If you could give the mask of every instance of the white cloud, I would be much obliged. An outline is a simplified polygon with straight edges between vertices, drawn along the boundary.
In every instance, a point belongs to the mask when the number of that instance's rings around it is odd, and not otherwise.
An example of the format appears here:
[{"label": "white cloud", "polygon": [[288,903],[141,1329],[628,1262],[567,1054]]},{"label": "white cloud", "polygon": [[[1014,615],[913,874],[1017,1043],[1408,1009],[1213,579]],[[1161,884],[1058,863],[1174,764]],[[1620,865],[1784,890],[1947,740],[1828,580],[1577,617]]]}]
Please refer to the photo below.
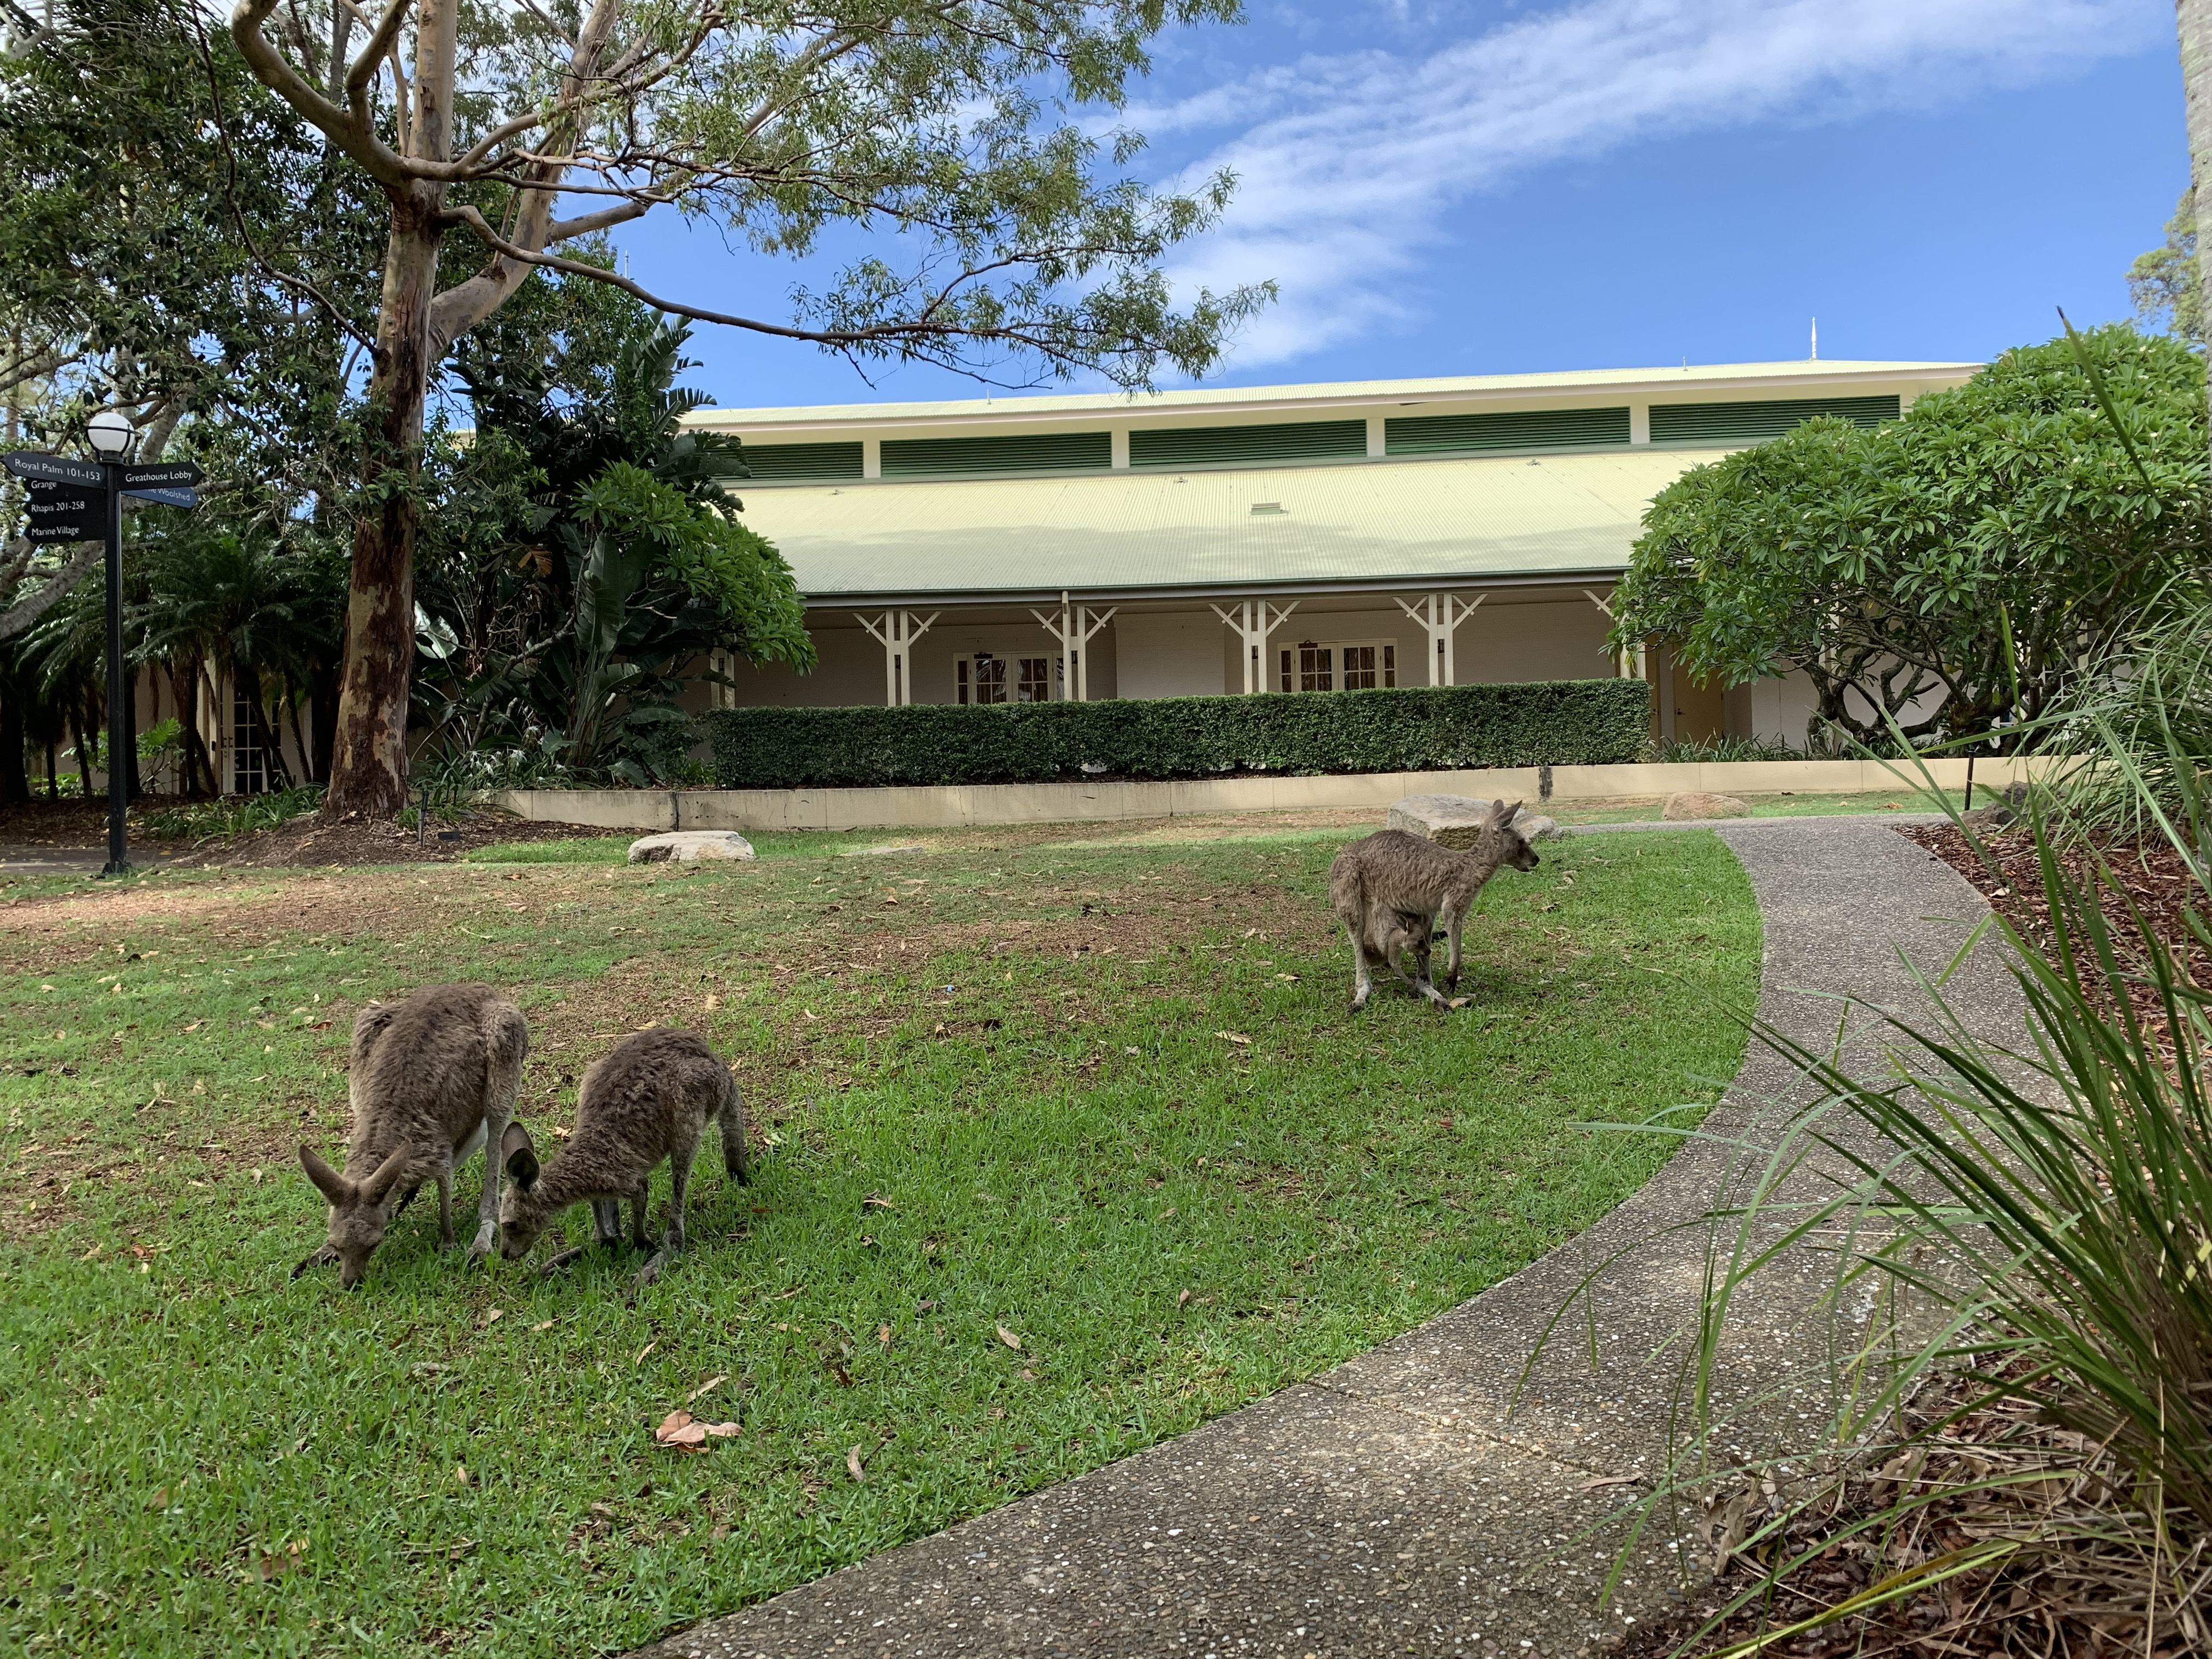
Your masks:
[{"label": "white cloud", "polygon": [[1128,112],[1136,130],[1202,143],[1206,133],[1242,129],[1184,173],[1187,181],[1223,166],[1240,175],[1237,198],[1223,228],[1189,249],[1173,273],[1181,285],[1222,287],[1273,276],[1281,283],[1284,300],[1240,339],[1236,360],[1246,366],[1284,360],[1370,331],[1403,314],[1392,283],[1448,232],[1453,209],[1468,197],[1549,162],[1589,158],[1641,138],[1777,120],[1823,119],[1885,108],[1930,106],[1994,87],[2022,84],[2171,39],[2172,11],[2154,0],[1589,0],[1413,58],[1376,51],[1317,57],[1263,70],[1170,105]]}]

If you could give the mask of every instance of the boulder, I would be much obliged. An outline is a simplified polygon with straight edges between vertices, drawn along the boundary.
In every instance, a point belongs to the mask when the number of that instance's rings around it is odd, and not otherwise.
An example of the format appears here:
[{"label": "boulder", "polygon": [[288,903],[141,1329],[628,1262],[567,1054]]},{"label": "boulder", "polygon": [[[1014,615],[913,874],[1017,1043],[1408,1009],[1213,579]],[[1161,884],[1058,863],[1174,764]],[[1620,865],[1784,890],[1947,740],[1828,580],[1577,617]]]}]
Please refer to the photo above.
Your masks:
[{"label": "boulder", "polygon": [[1668,821],[1686,821],[1741,817],[1749,816],[1750,810],[1747,803],[1737,798],[1720,793],[1691,792],[1673,793],[1665,800],[1662,817]]},{"label": "boulder", "polygon": [[628,862],[634,864],[673,861],[682,862],[713,860],[754,860],[756,851],[743,836],[729,831],[676,831],[646,836],[635,841],[628,850]]},{"label": "boulder", "polygon": [[[1487,799],[1445,794],[1422,794],[1405,798],[1389,806],[1386,817],[1386,827],[1420,836],[1448,848],[1464,848],[1474,844],[1495,803]],[[1522,802],[1514,821],[1530,841],[1554,838],[1564,833],[1553,819],[1531,814]]]}]

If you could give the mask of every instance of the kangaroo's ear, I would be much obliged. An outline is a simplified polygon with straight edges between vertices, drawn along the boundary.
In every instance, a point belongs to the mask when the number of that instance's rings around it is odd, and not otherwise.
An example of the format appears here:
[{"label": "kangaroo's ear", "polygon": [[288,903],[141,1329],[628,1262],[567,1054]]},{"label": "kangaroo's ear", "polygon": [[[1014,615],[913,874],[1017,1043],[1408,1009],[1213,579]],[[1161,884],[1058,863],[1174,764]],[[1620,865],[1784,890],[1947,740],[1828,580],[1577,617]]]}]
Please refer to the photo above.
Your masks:
[{"label": "kangaroo's ear", "polygon": [[527,1193],[534,1188],[539,1174],[539,1165],[532,1139],[526,1127],[519,1121],[510,1124],[503,1134],[501,1145],[501,1154],[505,1169],[521,1190]]},{"label": "kangaroo's ear", "polygon": [[415,1155],[411,1143],[403,1141],[362,1184],[361,1192],[368,1203],[380,1206],[411,1163]]},{"label": "kangaroo's ear", "polygon": [[1494,802],[1490,814],[1492,823],[1501,828],[1510,824],[1522,810],[1523,803],[1519,801],[1508,802],[1501,799]]},{"label": "kangaroo's ear", "polygon": [[310,1147],[303,1144],[300,1148],[300,1157],[304,1170],[313,1183],[332,1206],[343,1206],[352,1199],[355,1190],[353,1184],[331,1167]]}]

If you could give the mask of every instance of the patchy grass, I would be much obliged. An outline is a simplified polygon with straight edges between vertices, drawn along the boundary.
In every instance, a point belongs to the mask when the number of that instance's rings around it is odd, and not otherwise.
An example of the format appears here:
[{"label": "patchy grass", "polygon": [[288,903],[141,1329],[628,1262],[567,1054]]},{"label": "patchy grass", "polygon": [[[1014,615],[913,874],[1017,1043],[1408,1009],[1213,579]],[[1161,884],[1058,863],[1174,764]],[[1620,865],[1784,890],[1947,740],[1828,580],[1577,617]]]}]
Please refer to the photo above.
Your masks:
[{"label": "patchy grass", "polygon": [[[933,854],[849,860],[792,848],[750,865],[636,869],[570,863],[207,873],[37,900],[0,911],[6,1070],[0,1080],[0,1370],[11,1431],[0,1440],[0,1645],[26,1654],[569,1654],[616,1650],[745,1603],[1142,1447],[1374,1345],[1490,1285],[1620,1201],[1656,1166],[1656,1140],[1580,1129],[1714,1095],[1743,1046],[1729,1016],[1754,998],[1759,925],[1742,872],[1708,831],[1574,839],[1492,886],[1470,927],[1472,1009],[1442,1018],[1392,992],[1348,1014],[1349,962],[1322,899],[1335,836],[1291,842],[1011,848],[945,837]],[[465,975],[509,987],[532,1022],[523,1115],[543,1130],[569,1121],[579,1072],[625,1030],[669,1018],[698,1028],[738,1062],[763,1147],[754,1186],[734,1189],[703,1159],[691,1209],[696,1248],[633,1301],[623,1264],[590,1261],[554,1282],[501,1263],[472,1274],[436,1252],[434,1214],[410,1209],[353,1296],[289,1268],[319,1239],[322,1211],[294,1159],[300,1139],[340,1150],[349,1022],[365,1000]],[[703,1389],[691,1409],[744,1430],[695,1456],[656,1447],[653,1425]]]}]

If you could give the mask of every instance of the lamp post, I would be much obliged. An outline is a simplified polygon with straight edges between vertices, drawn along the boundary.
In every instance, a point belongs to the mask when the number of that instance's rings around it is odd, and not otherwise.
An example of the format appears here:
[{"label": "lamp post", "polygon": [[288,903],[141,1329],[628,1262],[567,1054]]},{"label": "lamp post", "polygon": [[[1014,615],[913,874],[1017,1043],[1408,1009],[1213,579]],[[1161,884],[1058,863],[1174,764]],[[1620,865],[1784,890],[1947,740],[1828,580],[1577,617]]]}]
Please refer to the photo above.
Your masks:
[{"label": "lamp post", "polygon": [[126,842],[129,757],[125,752],[125,699],[130,693],[125,661],[120,585],[121,499],[125,495],[187,510],[196,506],[201,469],[191,462],[134,467],[127,464],[137,434],[130,419],[116,410],[103,410],[90,417],[87,436],[97,459],[94,464],[32,450],[0,455],[0,465],[24,483],[28,498],[24,538],[35,544],[104,539],[107,607],[109,848],[102,878],[131,874]]},{"label": "lamp post", "polygon": [[101,872],[103,878],[129,875],[126,831],[129,759],[125,753],[125,698],[130,694],[130,678],[125,667],[121,593],[121,471],[137,439],[136,428],[119,411],[107,409],[94,415],[88,424],[88,440],[103,467],[107,641],[107,706],[108,857]]}]

